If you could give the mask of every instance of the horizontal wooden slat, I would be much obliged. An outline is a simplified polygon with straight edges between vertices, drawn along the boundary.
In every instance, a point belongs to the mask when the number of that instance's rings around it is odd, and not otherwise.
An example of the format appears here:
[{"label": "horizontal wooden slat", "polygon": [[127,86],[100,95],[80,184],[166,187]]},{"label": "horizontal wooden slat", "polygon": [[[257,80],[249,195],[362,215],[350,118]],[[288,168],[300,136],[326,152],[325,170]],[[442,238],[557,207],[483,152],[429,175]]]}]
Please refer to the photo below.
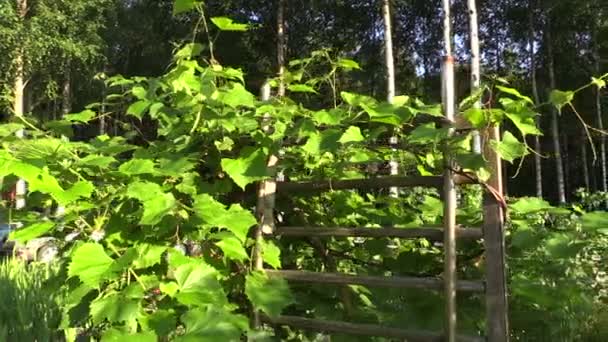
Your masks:
[{"label": "horizontal wooden slat", "polygon": [[[319,192],[335,190],[356,189],[368,189],[398,187],[412,187],[419,186],[440,188],[443,184],[443,177],[439,176],[387,176],[383,177],[364,179],[334,180],[305,181],[301,182],[277,182],[277,193],[291,194],[294,192]],[[469,184],[473,182],[470,178],[462,176],[456,176],[456,184]]]},{"label": "horizontal wooden slat", "polygon": [[[325,284],[338,284],[343,285],[347,284],[377,287],[402,288],[413,288],[435,290],[442,290],[443,286],[443,279],[438,278],[403,277],[391,276],[392,277],[352,275],[338,273],[320,272],[315,272],[295,270],[268,270],[264,271],[270,276],[281,277],[288,280],[302,282]],[[472,281],[460,280],[457,284],[457,290],[465,292],[483,292],[485,288],[483,281]]]},{"label": "horizontal wooden slat", "polygon": [[[432,241],[439,241],[443,240],[443,230],[439,228],[396,228],[392,227],[372,228],[332,227],[277,227],[272,235],[277,235],[297,237],[362,237],[379,238],[384,237],[407,238],[426,238]],[[463,239],[469,239],[473,240],[482,238],[483,234],[481,228],[457,228],[457,237]]]},{"label": "horizontal wooden slat", "polygon": [[[331,333],[343,333],[353,335],[383,337],[397,339],[404,339],[410,342],[438,342],[443,341],[443,337],[441,333],[413,330],[398,329],[379,325],[367,324],[360,324],[344,322],[315,319],[292,316],[281,316],[273,318],[264,315],[263,320],[268,323],[272,324],[285,325],[300,329]],[[463,342],[481,342],[485,340],[480,337],[464,336],[457,336],[457,340]]]}]

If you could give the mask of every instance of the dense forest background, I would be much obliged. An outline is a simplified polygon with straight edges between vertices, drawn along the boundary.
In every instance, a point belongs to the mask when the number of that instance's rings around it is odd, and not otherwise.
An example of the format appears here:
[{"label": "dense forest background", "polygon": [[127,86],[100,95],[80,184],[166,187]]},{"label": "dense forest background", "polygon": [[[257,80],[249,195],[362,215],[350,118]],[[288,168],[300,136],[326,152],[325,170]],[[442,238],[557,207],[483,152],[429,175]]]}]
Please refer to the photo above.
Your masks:
[{"label": "dense forest background", "polygon": [[[25,26],[21,27],[10,14],[16,10],[13,2],[4,2],[0,8],[1,73],[5,108],[11,108],[11,76],[14,71],[14,46],[21,45],[27,53],[27,111],[42,117],[56,117],[62,113],[81,110],[86,104],[101,101],[103,82],[93,76],[103,71],[106,75],[145,76],[158,75],[167,69],[178,42],[190,38],[197,19],[194,15],[172,16],[172,1],[78,1],[31,1]],[[588,82],[592,75],[601,75],[605,69],[606,42],[605,1],[517,1],[501,0],[497,1],[478,1],[483,78],[488,83],[501,76],[530,96],[533,92],[531,75],[535,73],[540,104],[548,101],[549,89],[573,89]],[[360,63],[361,70],[339,76],[339,88],[385,97],[382,15],[378,1],[348,1],[289,1],[285,9],[287,60],[303,58],[320,49],[329,49],[333,55],[349,57]],[[441,29],[441,3],[436,1],[414,1],[396,0],[393,5],[394,35],[397,93],[418,96],[430,102],[438,102],[440,97]],[[215,57],[221,64],[243,68],[247,75],[248,87],[255,93],[266,77],[276,75],[276,27],[277,1],[206,1],[209,16],[226,16],[256,25],[246,33],[225,33],[217,40],[217,32],[210,33],[215,42]],[[558,118],[559,143],[563,162],[566,196],[571,200],[577,189],[605,190],[600,154],[593,154],[581,124],[568,108]],[[543,106],[540,122],[544,135],[541,140],[543,197],[559,202],[550,106]],[[459,62],[457,77],[457,91],[462,99],[469,91],[468,52],[469,32],[466,2],[458,1],[454,7],[455,53]],[[535,195],[535,158],[529,157],[520,165],[507,165],[506,189],[511,196]],[[576,99],[576,107],[586,122],[600,128],[594,90],[590,89]],[[109,131],[119,128],[120,109],[108,116],[104,128]],[[602,134],[592,132],[598,152]],[[196,39],[204,43],[206,37],[200,34]],[[551,73],[555,76],[555,87],[551,86]],[[536,65],[531,65],[531,51]]]}]

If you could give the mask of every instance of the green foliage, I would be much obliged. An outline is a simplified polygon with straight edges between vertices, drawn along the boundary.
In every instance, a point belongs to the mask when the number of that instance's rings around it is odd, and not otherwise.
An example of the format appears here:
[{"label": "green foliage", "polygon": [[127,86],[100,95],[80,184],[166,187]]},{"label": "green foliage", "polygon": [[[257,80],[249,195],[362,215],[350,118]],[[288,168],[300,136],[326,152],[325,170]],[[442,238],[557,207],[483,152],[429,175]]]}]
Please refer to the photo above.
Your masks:
[{"label": "green foliage", "polygon": [[[283,280],[252,270],[250,257],[254,243],[250,232],[257,222],[252,209],[257,203],[242,192],[251,193],[254,183],[268,178],[268,156],[282,155],[277,168],[293,180],[365,178],[369,172],[361,165],[398,159],[406,174],[439,174],[445,152],[455,156],[460,168],[477,173],[481,180],[488,176],[486,160],[470,151],[471,132],[451,136],[447,128],[434,123],[442,115],[441,106],[401,94],[390,104],[360,93],[338,89],[340,73],[362,69],[358,63],[327,50],[316,51],[311,57],[293,61],[285,77],[289,97],[262,102],[245,86],[244,71],[202,61],[203,46],[193,42],[176,51],[170,69],[160,77],[114,77],[104,80],[110,94],[106,100],[126,109],[123,137],[101,135],[87,141],[72,141],[60,131],[38,128],[35,122],[25,121],[30,139],[16,139],[13,134],[24,126],[13,124],[0,125],[0,177],[21,177],[29,183],[29,209],[13,213],[27,227],[11,236],[24,242],[47,233],[60,238],[78,236],[65,242],[60,262],[65,269],[62,290],[70,293],[63,304],[62,328],[67,332],[81,330],[103,341],[137,340],[216,341],[258,336],[249,328],[246,314],[257,309],[272,317],[285,312],[313,312],[319,318],[340,319],[346,305],[339,298],[341,289],[329,287],[292,288]],[[603,213],[588,213],[580,218],[553,208],[538,199],[514,202],[510,248],[514,251],[512,283],[517,311],[551,313],[561,322],[572,318],[572,312],[586,312],[589,292],[575,293],[580,286],[587,290],[588,267],[598,267],[587,258],[577,259],[589,251],[584,239],[592,238],[601,244]],[[380,275],[391,269],[395,275],[426,276],[441,273],[441,250],[425,239],[413,240],[335,238],[317,245],[300,239],[261,243],[263,262],[270,267],[295,266],[311,270],[334,268],[340,272]],[[394,226],[400,229],[439,225],[443,216],[440,197],[436,190],[416,189],[404,190],[398,200],[380,192],[333,191],[304,199],[295,195],[276,203],[288,226]],[[441,325],[441,297],[420,291],[398,292],[353,286],[346,289],[355,302],[353,317],[366,322],[401,326],[405,317],[413,327],[438,329]],[[531,100],[513,88],[499,85],[496,108],[478,108],[474,105],[484,92],[480,91],[462,102],[460,110],[475,128],[482,129],[509,121],[521,139],[507,130],[502,141],[491,145],[505,160],[512,162],[527,155],[526,136],[542,134],[535,124],[536,113]],[[458,219],[462,225],[479,225],[481,216],[478,191],[465,191]],[[480,333],[481,310],[475,297],[463,298],[462,329]],[[478,277],[483,271],[475,261],[482,246],[473,243],[458,256],[463,277]],[[96,122],[102,114],[89,109],[47,124],[48,128]],[[28,210],[54,202],[65,207],[65,216],[42,222]],[[203,11],[204,1],[176,0],[172,12],[188,17],[191,10]],[[220,31],[244,31],[250,27],[220,16],[210,20]],[[396,131],[405,146],[397,151],[374,144]],[[564,307],[550,301],[555,296],[572,300]],[[547,216],[559,218],[560,223],[546,230]],[[182,243],[194,245],[188,256],[180,252]],[[152,122],[146,135],[139,130],[141,122]],[[568,104],[572,99],[554,96],[555,104]],[[321,106],[308,106],[311,98],[317,98]],[[403,130],[419,121],[431,122]]]},{"label": "green foliage", "polygon": [[594,311],[601,310],[607,294],[608,284],[604,276],[597,277],[602,268],[608,245],[608,239],[602,231],[608,217],[605,212],[596,212],[586,213],[576,204],[570,209],[556,208],[537,198],[521,198],[510,205],[510,232],[509,243],[510,287],[512,292],[511,313],[514,337],[533,340],[540,339],[563,340],[592,340],[602,335],[593,336],[601,327],[601,320],[588,320]]},{"label": "green foliage", "polygon": [[0,264],[0,321],[0,341],[49,341],[61,339],[59,328],[61,320],[60,296],[62,292],[58,292],[54,282],[58,276],[57,267],[40,264],[32,264],[28,265],[15,260],[3,260]]}]

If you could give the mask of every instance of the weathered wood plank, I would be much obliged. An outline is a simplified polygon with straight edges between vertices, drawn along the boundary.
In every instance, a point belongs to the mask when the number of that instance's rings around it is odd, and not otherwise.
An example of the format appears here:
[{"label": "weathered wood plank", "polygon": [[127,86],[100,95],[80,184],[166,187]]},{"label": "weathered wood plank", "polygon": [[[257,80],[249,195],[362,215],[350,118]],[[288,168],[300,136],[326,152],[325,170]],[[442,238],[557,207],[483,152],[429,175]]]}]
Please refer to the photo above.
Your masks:
[{"label": "weathered wood plank", "polygon": [[[277,182],[277,192],[281,194],[288,194],[292,195],[295,192],[319,192],[335,190],[355,189],[364,190],[381,188],[400,187],[413,187],[418,186],[440,188],[443,186],[443,177],[439,176],[386,176],[382,177],[363,179],[335,180],[304,181],[300,182]],[[455,175],[454,179],[456,184],[471,184],[472,180],[468,177]]]},{"label": "weathered wood plank", "polygon": [[[264,315],[263,320],[269,324],[285,325],[301,329],[330,333],[343,333],[353,335],[383,337],[397,339],[404,339],[410,342],[439,342],[444,340],[442,333],[417,330],[411,330],[401,329],[371,324],[360,324],[344,322],[315,319],[291,316],[281,316],[273,318]],[[481,337],[458,335],[457,340],[463,342],[481,342],[485,340]]]},{"label": "weathered wood plank", "polygon": [[[304,271],[298,270],[272,270],[266,269],[265,272],[270,276],[279,277],[293,281],[323,284],[347,284],[377,287],[402,288],[413,288],[433,290],[442,290],[444,282],[441,278],[403,277],[391,276],[387,277],[379,276],[368,276],[337,273]],[[457,282],[456,287],[458,291],[467,292],[483,292],[485,288],[485,284],[481,281],[473,281],[461,280]]]},{"label": "weathered wood plank", "polygon": [[[486,193],[484,197],[484,206],[483,210],[484,220],[483,228],[486,260],[486,312],[488,340],[494,342],[509,342],[508,304],[507,295],[505,248],[504,227],[502,206],[493,195]],[[493,150],[487,147],[485,154],[492,172],[492,176],[488,183],[498,194],[503,194],[501,161],[500,156]],[[487,130],[487,135],[490,140],[500,141],[500,135],[498,127],[492,127]],[[491,145],[486,142],[486,146]]]},{"label": "weathered wood plank", "polygon": [[[306,227],[294,226],[292,227],[287,226],[275,228],[275,235],[295,237],[361,237],[376,238],[389,237],[409,239],[416,238],[425,238],[432,241],[443,241],[443,228],[422,227],[424,228],[406,228],[384,227],[380,228],[366,227]],[[483,235],[481,228],[464,228],[458,227],[456,230],[456,235],[459,239],[472,240],[482,239]]]}]

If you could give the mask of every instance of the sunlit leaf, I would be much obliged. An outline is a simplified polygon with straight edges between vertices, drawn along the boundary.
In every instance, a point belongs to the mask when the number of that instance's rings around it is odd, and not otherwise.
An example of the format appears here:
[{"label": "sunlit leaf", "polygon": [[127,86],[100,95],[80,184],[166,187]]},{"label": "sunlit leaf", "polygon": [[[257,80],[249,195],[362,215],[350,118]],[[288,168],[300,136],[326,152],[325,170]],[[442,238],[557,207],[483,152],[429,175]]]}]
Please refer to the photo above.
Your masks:
[{"label": "sunlit leaf", "polygon": [[263,149],[258,149],[251,147],[242,148],[238,159],[225,158],[221,160],[221,164],[222,168],[238,186],[244,189],[250,183],[264,179],[267,175],[267,156]]},{"label": "sunlit leaf", "polygon": [[247,31],[250,25],[246,24],[238,23],[234,22],[232,19],[225,17],[214,17],[210,19],[214,25],[215,25],[222,31]]},{"label": "sunlit leaf", "polygon": [[501,141],[499,142],[491,141],[491,147],[500,155],[502,159],[512,163],[516,159],[523,157],[528,154],[528,150],[526,145],[518,140],[517,138],[507,131],[505,132]]},{"label": "sunlit leaf", "polygon": [[97,287],[101,280],[109,275],[114,260],[107,255],[104,249],[100,244],[94,243],[86,243],[77,248],[72,255],[68,270],[68,275],[71,277],[78,277],[83,283],[93,287]]}]

